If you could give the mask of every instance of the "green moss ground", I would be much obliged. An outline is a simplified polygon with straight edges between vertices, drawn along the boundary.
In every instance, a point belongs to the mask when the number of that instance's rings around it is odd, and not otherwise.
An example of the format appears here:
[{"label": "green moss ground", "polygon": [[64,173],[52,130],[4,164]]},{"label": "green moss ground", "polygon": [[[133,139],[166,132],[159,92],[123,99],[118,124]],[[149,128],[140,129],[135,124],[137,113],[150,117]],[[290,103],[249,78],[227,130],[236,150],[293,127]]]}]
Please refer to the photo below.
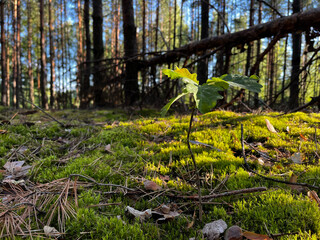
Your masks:
[{"label": "green moss ground", "polygon": [[[263,186],[269,189],[265,192],[233,196],[214,200],[212,204],[204,204],[204,223],[197,221],[193,226],[188,228],[196,208],[192,201],[182,201],[164,194],[155,198],[152,194],[145,196],[128,196],[121,192],[111,195],[102,193],[110,191],[109,187],[95,186],[91,190],[79,188],[77,213],[76,217],[68,220],[64,239],[185,239],[201,236],[199,230],[208,222],[222,218],[230,226],[236,224],[244,229],[266,235],[266,227],[271,234],[297,232],[298,234],[285,236],[279,239],[320,239],[320,216],[319,207],[306,196],[308,189],[296,190],[286,185],[266,180],[249,173],[245,169],[241,155],[240,124],[244,125],[246,141],[255,145],[258,150],[277,160],[275,164],[262,166],[258,163],[259,153],[247,147],[247,157],[251,168],[267,176],[287,181],[293,173],[298,177],[298,181],[313,185],[320,186],[320,168],[316,155],[315,128],[320,124],[320,114],[296,113],[277,117],[278,113],[271,113],[260,115],[250,114],[244,115],[231,112],[217,111],[211,113],[195,117],[191,139],[210,145],[223,151],[220,152],[200,145],[192,145],[198,166],[201,170],[202,186],[202,194],[207,195],[229,175],[228,181],[220,187],[220,192]],[[186,142],[189,119],[187,115],[172,115],[162,119],[156,111],[146,110],[129,115],[125,111],[115,110],[105,110],[85,111],[68,110],[49,113],[69,126],[63,128],[42,113],[15,117],[9,125],[2,125],[0,129],[9,131],[0,135],[0,168],[4,165],[13,150],[23,146],[28,148],[23,154],[18,154],[16,159],[23,160],[33,167],[28,179],[36,183],[45,183],[74,174],[80,174],[93,178],[98,182],[125,185],[132,188],[144,188],[141,179],[149,179],[179,195],[192,195],[198,193],[192,173],[193,167]],[[153,219],[142,222],[125,214],[126,205],[141,210],[157,207],[161,204],[169,204],[175,202],[182,212],[181,216],[167,223],[157,225]],[[302,164],[295,164],[288,158],[299,150],[304,158]],[[1,108],[1,120],[10,119],[15,112]],[[268,132],[265,121],[267,117],[279,134]],[[102,207],[87,207],[94,204],[115,202],[122,204]],[[111,153],[107,153],[104,149],[107,144],[111,144]],[[167,181],[162,180],[165,175],[170,176]],[[300,138],[301,133],[308,141]],[[316,138],[320,139],[319,129]]]}]

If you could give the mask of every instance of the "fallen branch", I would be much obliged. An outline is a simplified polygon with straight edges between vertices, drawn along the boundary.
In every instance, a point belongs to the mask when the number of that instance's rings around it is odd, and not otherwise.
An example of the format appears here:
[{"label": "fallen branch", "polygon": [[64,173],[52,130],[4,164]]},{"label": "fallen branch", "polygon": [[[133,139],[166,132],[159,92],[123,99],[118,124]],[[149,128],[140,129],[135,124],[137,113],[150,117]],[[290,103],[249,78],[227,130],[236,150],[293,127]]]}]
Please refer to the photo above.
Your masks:
[{"label": "fallen branch", "polygon": [[[201,196],[201,199],[212,199],[224,197],[229,196],[237,195],[241,194],[259,192],[265,191],[268,189],[265,187],[254,187],[256,188],[251,188],[236,190],[226,192],[217,194],[207,195]],[[188,199],[199,199],[199,197],[198,195],[190,196],[168,195],[168,196],[177,198]]]},{"label": "fallen branch", "polygon": [[120,185],[114,184],[110,184],[100,183],[95,180],[92,178],[79,174],[70,174],[69,177],[70,180],[73,177],[81,177],[86,179],[90,181],[99,186],[106,186],[117,187],[125,189],[129,191],[135,191],[135,189],[130,188]]}]

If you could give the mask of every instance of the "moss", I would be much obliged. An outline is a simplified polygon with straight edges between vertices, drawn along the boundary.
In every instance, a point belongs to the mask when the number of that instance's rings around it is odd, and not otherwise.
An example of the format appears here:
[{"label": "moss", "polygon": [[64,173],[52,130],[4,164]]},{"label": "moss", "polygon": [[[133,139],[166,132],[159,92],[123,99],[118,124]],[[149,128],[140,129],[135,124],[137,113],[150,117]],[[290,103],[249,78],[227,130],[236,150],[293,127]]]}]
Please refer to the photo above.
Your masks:
[{"label": "moss", "polygon": [[[202,179],[202,194],[210,194],[214,188],[219,186],[221,191],[226,191],[264,186],[270,189],[265,193],[226,197],[204,205],[204,223],[196,222],[192,228],[187,227],[192,220],[196,207],[193,201],[183,201],[165,194],[190,195],[197,194],[193,173],[194,169],[187,146],[185,142],[189,123],[189,115],[171,115],[166,118],[156,117],[154,110],[145,110],[129,114],[125,111],[111,110],[77,111],[71,110],[50,112],[58,119],[73,126],[64,128],[39,113],[21,118],[17,116],[12,125],[3,125],[2,129],[9,131],[5,134],[0,134],[0,165],[4,165],[10,155],[14,159],[24,160],[33,167],[29,177],[32,181],[44,183],[57,179],[66,177],[74,173],[94,178],[98,182],[126,185],[133,188],[143,188],[142,179],[149,179],[163,187],[166,192],[156,196],[147,194],[143,197],[127,195],[120,191],[111,196],[102,192],[111,191],[109,187],[94,186],[91,190],[79,188],[77,215],[76,219],[68,219],[65,239],[188,239],[192,237],[200,238],[199,231],[205,223],[222,218],[230,225],[239,224],[243,229],[265,234],[264,222],[271,233],[302,232],[281,239],[318,239],[320,232],[319,210],[317,206],[304,195],[299,195],[288,186],[263,179],[249,173],[244,169],[240,137],[240,124],[244,125],[246,141],[253,144],[260,151],[277,160],[277,164],[262,166],[258,164],[259,153],[246,146],[247,157],[251,167],[262,174],[287,181],[292,173],[298,176],[298,182],[305,182],[316,186],[320,185],[320,167],[315,153],[314,128],[320,118],[320,114],[296,113],[277,117],[278,113],[256,114],[244,115],[226,111],[216,111],[203,115],[195,116],[191,139],[215,147],[213,148],[192,144]],[[157,208],[160,204],[176,203],[182,211],[181,216],[167,223],[157,225],[153,219],[142,223],[125,215],[125,206],[131,206],[140,210]],[[289,157],[298,150],[303,155],[303,164],[293,164]],[[271,133],[266,126],[265,119],[269,119],[279,134]],[[22,145],[28,148],[23,154],[11,154]],[[121,204],[101,207],[87,207],[105,202]],[[24,126],[23,121],[42,121],[30,127]],[[105,151],[106,144],[111,144],[111,152]],[[301,133],[307,140],[300,139]],[[228,174],[228,180],[221,184]],[[15,113],[7,112],[9,117]],[[316,139],[320,139],[319,131]]]}]

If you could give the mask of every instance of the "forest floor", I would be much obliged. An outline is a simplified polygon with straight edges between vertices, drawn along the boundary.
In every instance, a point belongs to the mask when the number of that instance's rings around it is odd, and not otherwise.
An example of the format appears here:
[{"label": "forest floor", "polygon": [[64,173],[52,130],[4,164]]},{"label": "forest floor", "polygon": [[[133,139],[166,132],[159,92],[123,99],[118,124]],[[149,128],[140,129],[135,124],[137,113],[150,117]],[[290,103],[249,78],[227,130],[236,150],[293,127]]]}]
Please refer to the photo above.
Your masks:
[{"label": "forest floor", "polygon": [[[203,115],[195,115],[191,134],[192,148],[200,174],[203,214],[203,220],[199,220],[199,201],[194,166],[186,142],[189,120],[189,115],[173,115],[163,118],[154,110],[145,110],[130,114],[120,110],[69,110],[48,112],[56,121],[39,111],[13,110],[0,108],[0,171],[1,175],[0,232],[2,238],[24,238],[41,239],[45,238],[78,239],[202,239],[205,224],[221,219],[230,227],[236,225],[240,227],[237,231],[227,234],[235,234],[245,239],[320,239],[320,203],[317,195],[320,191],[320,172],[318,147],[320,114],[312,113],[297,113],[279,116],[279,113],[241,114],[224,111],[216,111]],[[242,155],[242,142],[245,146],[247,166]],[[241,139],[241,123],[244,130]],[[224,233],[219,237],[224,240]]]}]

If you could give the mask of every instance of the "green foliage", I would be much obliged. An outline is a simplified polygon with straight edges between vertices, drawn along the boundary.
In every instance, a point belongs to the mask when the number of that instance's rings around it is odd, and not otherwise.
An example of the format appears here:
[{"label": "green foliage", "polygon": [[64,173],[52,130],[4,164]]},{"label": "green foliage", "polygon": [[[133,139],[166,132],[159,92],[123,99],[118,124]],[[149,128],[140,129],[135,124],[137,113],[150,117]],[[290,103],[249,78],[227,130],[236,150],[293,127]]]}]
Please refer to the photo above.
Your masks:
[{"label": "green foliage", "polygon": [[224,97],[218,93],[229,88],[229,86],[243,88],[258,93],[263,86],[257,83],[258,77],[256,76],[246,77],[238,75],[224,75],[220,78],[214,78],[208,79],[206,83],[199,85],[197,78],[197,74],[191,74],[186,68],[179,69],[178,66],[176,70],[164,69],[163,73],[172,79],[176,79],[180,78],[186,84],[182,91],[182,93],[175,97],[170,100],[169,103],[164,106],[161,111],[161,115],[165,115],[173,103],[182,97],[188,94],[192,94],[197,108],[202,114],[209,112],[216,104],[218,100]]}]

